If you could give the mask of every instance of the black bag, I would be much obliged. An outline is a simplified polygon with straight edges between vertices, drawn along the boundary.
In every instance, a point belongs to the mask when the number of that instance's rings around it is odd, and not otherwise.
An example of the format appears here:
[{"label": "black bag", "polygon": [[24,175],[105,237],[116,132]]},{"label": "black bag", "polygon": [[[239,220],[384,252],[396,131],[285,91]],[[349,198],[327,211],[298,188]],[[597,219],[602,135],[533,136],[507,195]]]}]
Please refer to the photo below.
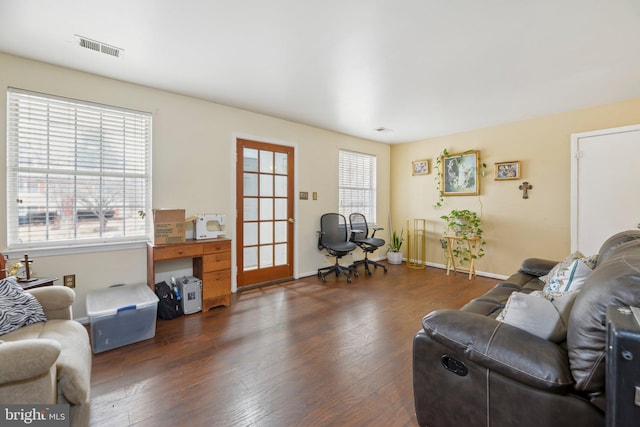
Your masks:
[{"label": "black bag", "polygon": [[159,299],[157,314],[158,317],[164,320],[171,320],[184,314],[180,303],[176,298],[170,286],[165,281],[155,284],[155,292]]}]

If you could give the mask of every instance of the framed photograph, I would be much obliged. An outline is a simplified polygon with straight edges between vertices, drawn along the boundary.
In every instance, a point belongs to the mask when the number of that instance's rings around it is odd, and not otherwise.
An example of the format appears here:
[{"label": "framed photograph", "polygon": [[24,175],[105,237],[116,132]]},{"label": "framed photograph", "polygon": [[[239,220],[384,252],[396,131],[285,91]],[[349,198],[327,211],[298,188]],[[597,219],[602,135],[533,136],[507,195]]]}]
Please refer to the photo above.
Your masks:
[{"label": "framed photograph", "polygon": [[478,195],[479,191],[478,171],[479,165],[479,151],[467,151],[467,152],[445,156],[441,157],[441,191],[443,196],[455,196]]},{"label": "framed photograph", "polygon": [[426,175],[430,173],[429,162],[429,160],[417,160],[412,162],[412,175]]},{"label": "framed photograph", "polygon": [[494,164],[494,180],[512,180],[519,179],[521,174],[521,170],[520,161],[509,161],[507,162],[498,162]]}]

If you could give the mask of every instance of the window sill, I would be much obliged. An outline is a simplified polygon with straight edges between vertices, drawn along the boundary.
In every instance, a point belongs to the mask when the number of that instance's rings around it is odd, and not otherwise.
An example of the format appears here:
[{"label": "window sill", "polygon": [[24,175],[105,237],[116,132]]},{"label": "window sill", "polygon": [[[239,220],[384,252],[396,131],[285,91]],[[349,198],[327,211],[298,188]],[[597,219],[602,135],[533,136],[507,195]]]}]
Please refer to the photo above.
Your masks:
[{"label": "window sill", "polygon": [[26,252],[31,257],[38,257],[57,256],[104,252],[146,248],[146,241],[135,241],[137,242],[105,244],[103,243],[78,246],[53,247],[45,248],[18,248],[5,251],[3,254],[10,259],[19,258],[23,257]]}]

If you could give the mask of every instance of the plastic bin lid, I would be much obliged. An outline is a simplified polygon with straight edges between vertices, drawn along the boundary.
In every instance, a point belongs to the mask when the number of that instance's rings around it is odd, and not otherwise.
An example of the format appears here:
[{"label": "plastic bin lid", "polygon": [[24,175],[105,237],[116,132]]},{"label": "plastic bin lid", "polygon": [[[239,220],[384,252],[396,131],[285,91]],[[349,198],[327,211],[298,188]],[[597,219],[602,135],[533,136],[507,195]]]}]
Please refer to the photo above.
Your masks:
[{"label": "plastic bin lid", "polygon": [[159,300],[153,291],[145,284],[137,285],[118,285],[89,292],[86,297],[86,306],[88,317],[116,314],[117,312],[129,309],[134,309],[138,310],[155,305]]}]

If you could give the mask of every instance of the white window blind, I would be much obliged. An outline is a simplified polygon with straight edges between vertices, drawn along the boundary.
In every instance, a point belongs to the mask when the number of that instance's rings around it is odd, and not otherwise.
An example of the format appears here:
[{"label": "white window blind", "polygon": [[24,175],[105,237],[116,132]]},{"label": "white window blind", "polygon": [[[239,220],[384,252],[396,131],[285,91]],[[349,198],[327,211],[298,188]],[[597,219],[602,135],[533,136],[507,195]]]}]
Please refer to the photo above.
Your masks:
[{"label": "white window blind", "polygon": [[148,240],[150,220],[143,214],[149,212],[151,205],[150,171],[152,118],[149,113],[135,111],[10,88],[8,92],[7,155],[7,223],[8,245],[10,249],[43,248],[142,241]]},{"label": "white window blind", "polygon": [[376,219],[376,157],[372,155],[344,150],[339,150],[339,213],[343,214],[348,219],[349,214],[356,212],[361,213],[366,217],[368,222],[375,223]]}]

